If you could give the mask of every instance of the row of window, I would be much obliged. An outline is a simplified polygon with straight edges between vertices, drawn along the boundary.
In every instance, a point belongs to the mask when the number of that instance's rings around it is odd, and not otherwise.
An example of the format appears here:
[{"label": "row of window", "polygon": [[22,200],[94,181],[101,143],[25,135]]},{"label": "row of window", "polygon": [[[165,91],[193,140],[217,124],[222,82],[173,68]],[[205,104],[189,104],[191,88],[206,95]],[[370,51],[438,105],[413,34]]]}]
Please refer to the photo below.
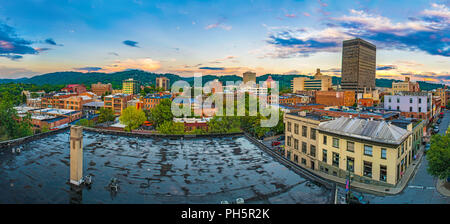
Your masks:
[{"label": "row of window", "polygon": [[[309,155],[313,156],[314,158],[316,155],[316,146],[311,144],[310,147]],[[308,154],[307,149],[308,147],[306,142],[302,142],[302,148],[301,146],[302,153],[307,154]],[[299,150],[299,140],[294,138],[294,148],[295,150]],[[288,136],[287,141],[287,146],[292,146],[292,137]]]},{"label": "row of window", "polygon": [[[422,98],[418,98],[418,103],[421,104],[422,102]],[[389,104],[390,103],[392,102],[392,98],[390,96],[388,99]],[[409,98],[409,103],[413,103],[413,98]],[[400,98],[396,98],[396,102],[399,103],[400,103]],[[427,99],[427,103],[429,103],[430,99],[428,97]]]},{"label": "row of window", "polygon": [[[308,137],[308,127],[303,125],[302,126],[302,131],[301,135],[306,138]],[[313,128],[310,128],[310,138],[313,140],[317,139],[316,138],[316,134],[317,130]],[[299,134],[299,124],[294,124],[294,134]],[[291,122],[287,122],[287,130],[288,132],[292,132],[292,124]]]},{"label": "row of window", "polygon": [[[369,145],[364,145],[364,155],[369,156],[373,156],[373,146]],[[350,152],[354,152],[355,147],[355,143],[351,141],[346,141],[347,145],[346,150]],[[338,138],[332,138],[332,146],[335,148],[339,148],[340,146],[340,139]],[[379,158],[386,159],[387,157],[387,152],[386,148],[381,148],[381,157]],[[327,136],[324,135],[323,138],[323,144],[326,145],[327,145]]]},{"label": "row of window", "polygon": [[[372,163],[368,161],[363,161],[363,176],[367,177],[372,178]],[[346,166],[346,170],[353,173],[354,171],[354,163],[355,161],[353,157],[348,157],[348,155],[346,159],[347,163]],[[339,168],[340,158],[340,157],[339,153],[333,152],[332,155],[332,165],[338,168]],[[383,165],[380,165],[380,181],[386,181],[387,173],[387,166]],[[327,163],[328,155],[327,150],[323,149],[323,153],[322,160],[325,163]]]}]

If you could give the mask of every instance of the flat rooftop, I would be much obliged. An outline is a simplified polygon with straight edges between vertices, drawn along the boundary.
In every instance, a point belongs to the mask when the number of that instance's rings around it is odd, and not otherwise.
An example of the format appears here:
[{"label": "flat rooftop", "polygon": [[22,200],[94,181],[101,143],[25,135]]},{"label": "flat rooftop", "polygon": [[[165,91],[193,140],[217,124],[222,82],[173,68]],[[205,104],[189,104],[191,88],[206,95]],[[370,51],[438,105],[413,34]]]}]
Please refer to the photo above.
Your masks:
[{"label": "flat rooftop", "polygon": [[[163,138],[135,138],[115,136],[84,132],[84,167],[83,176],[90,175],[94,178],[90,189],[85,187],[78,195],[67,183],[69,178],[69,131],[21,145],[21,154],[12,153],[10,149],[0,151],[0,190],[0,202],[5,203],[173,203],[204,203],[219,204],[222,200],[234,201],[238,198],[244,198],[245,203],[332,203],[332,192],[305,179],[279,163],[259,149],[244,137],[203,138],[178,140]],[[115,195],[106,188],[112,178],[117,178],[120,188]]]}]

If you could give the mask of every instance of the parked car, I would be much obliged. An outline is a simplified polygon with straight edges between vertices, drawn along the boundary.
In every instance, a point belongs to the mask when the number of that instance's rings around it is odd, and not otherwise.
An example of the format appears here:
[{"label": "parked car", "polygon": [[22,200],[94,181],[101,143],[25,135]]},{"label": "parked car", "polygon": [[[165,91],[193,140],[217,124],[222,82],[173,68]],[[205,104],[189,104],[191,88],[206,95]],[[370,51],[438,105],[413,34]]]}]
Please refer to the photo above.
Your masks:
[{"label": "parked car", "polygon": [[276,146],[282,144],[278,141],[273,141],[272,144],[272,146]]},{"label": "parked car", "polygon": [[441,123],[441,119],[438,119],[437,122],[437,124],[440,124]]}]

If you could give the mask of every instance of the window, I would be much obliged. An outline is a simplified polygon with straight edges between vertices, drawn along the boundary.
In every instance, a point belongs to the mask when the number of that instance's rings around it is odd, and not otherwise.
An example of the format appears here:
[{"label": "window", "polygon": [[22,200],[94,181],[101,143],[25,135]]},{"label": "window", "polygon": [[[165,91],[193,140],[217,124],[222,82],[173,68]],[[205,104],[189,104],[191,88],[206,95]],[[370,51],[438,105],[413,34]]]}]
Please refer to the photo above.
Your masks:
[{"label": "window", "polygon": [[298,134],[299,132],[299,125],[298,124],[294,124],[294,134]]},{"label": "window", "polygon": [[410,106],[409,111],[412,112],[412,107],[411,108]]},{"label": "window", "polygon": [[389,110],[393,109],[391,108],[393,107],[389,106]]},{"label": "window", "polygon": [[420,104],[422,103],[422,99],[420,98],[418,98],[419,105]]},{"label": "window", "polygon": [[293,145],[291,144],[292,138],[293,137],[288,136],[287,139],[287,145],[289,146]]},{"label": "window", "polygon": [[364,155],[371,156],[372,156],[372,146],[366,145],[364,145]]},{"label": "window", "polygon": [[386,182],[387,176],[387,167],[383,165],[380,165],[380,181]]},{"label": "window", "polygon": [[294,154],[294,162],[297,163],[298,163],[298,156]]},{"label": "window", "polygon": [[333,151],[332,165],[338,167],[339,167],[339,154],[334,152]]},{"label": "window", "polygon": [[350,157],[347,157],[347,170],[351,172],[354,172],[354,158]]},{"label": "window", "polygon": [[316,156],[316,147],[314,145],[310,145],[310,155],[314,157]]},{"label": "window", "polygon": [[372,176],[372,163],[370,162],[364,161],[363,174],[364,176],[369,177],[371,178]]},{"label": "window", "polygon": [[347,141],[347,151],[354,152],[354,142]]},{"label": "window", "polygon": [[323,144],[326,145],[327,145],[327,136],[324,135],[323,138]]},{"label": "window", "polygon": [[322,158],[323,156],[322,161],[325,163],[327,163],[327,150],[323,149],[322,154]]},{"label": "window", "polygon": [[301,161],[302,164],[306,165],[306,159],[302,158]]},{"label": "window", "polygon": [[311,129],[311,139],[316,140],[316,129],[312,128]]},{"label": "window", "polygon": [[397,110],[400,110],[399,106],[397,106]]},{"label": "window", "polygon": [[299,142],[298,139],[294,139],[294,149],[297,150],[298,150],[299,146]]},{"label": "window", "polygon": [[381,148],[381,157],[382,159],[386,159],[386,149],[385,148]]},{"label": "window", "polygon": [[291,156],[291,152],[289,151],[287,151],[287,153],[286,157],[290,160]]},{"label": "window", "polygon": [[339,139],[338,138],[334,138],[333,137],[332,142],[333,147],[338,148],[339,148]]},{"label": "window", "polygon": [[388,99],[389,103],[391,103],[392,102],[390,96]]},{"label": "window", "polygon": [[400,103],[400,99],[398,97],[397,99],[397,103]]},{"label": "window", "polygon": [[413,103],[413,99],[411,97],[410,99],[410,103]]},{"label": "window", "polygon": [[306,126],[302,126],[302,135],[303,137],[307,137],[307,127]]},{"label": "window", "polygon": [[288,132],[291,132],[291,124],[289,121],[287,124],[287,128]]},{"label": "window", "polygon": [[306,154],[307,152],[307,143],[306,142],[302,142],[302,152]]},{"label": "window", "polygon": [[418,110],[418,112],[421,112],[421,107],[419,107]]}]

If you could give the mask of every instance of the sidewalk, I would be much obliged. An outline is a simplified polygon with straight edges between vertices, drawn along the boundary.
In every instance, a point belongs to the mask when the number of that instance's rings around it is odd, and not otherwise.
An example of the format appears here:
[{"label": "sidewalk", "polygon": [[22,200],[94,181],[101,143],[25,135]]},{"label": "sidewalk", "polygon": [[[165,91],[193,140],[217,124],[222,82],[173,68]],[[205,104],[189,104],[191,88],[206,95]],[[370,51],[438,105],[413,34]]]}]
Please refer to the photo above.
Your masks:
[{"label": "sidewalk", "polygon": [[[368,184],[363,183],[354,181],[351,183],[351,187],[360,190],[360,191],[380,195],[395,195],[400,193],[404,190],[408,183],[411,178],[416,174],[417,168],[420,164],[422,160],[423,156],[423,147],[417,152],[417,159],[411,163],[411,164],[407,169],[404,175],[396,186],[394,187],[381,186]],[[312,172],[317,175],[329,180],[336,182],[338,184],[345,185],[346,180],[332,175],[326,174],[320,171],[310,170]]]}]

